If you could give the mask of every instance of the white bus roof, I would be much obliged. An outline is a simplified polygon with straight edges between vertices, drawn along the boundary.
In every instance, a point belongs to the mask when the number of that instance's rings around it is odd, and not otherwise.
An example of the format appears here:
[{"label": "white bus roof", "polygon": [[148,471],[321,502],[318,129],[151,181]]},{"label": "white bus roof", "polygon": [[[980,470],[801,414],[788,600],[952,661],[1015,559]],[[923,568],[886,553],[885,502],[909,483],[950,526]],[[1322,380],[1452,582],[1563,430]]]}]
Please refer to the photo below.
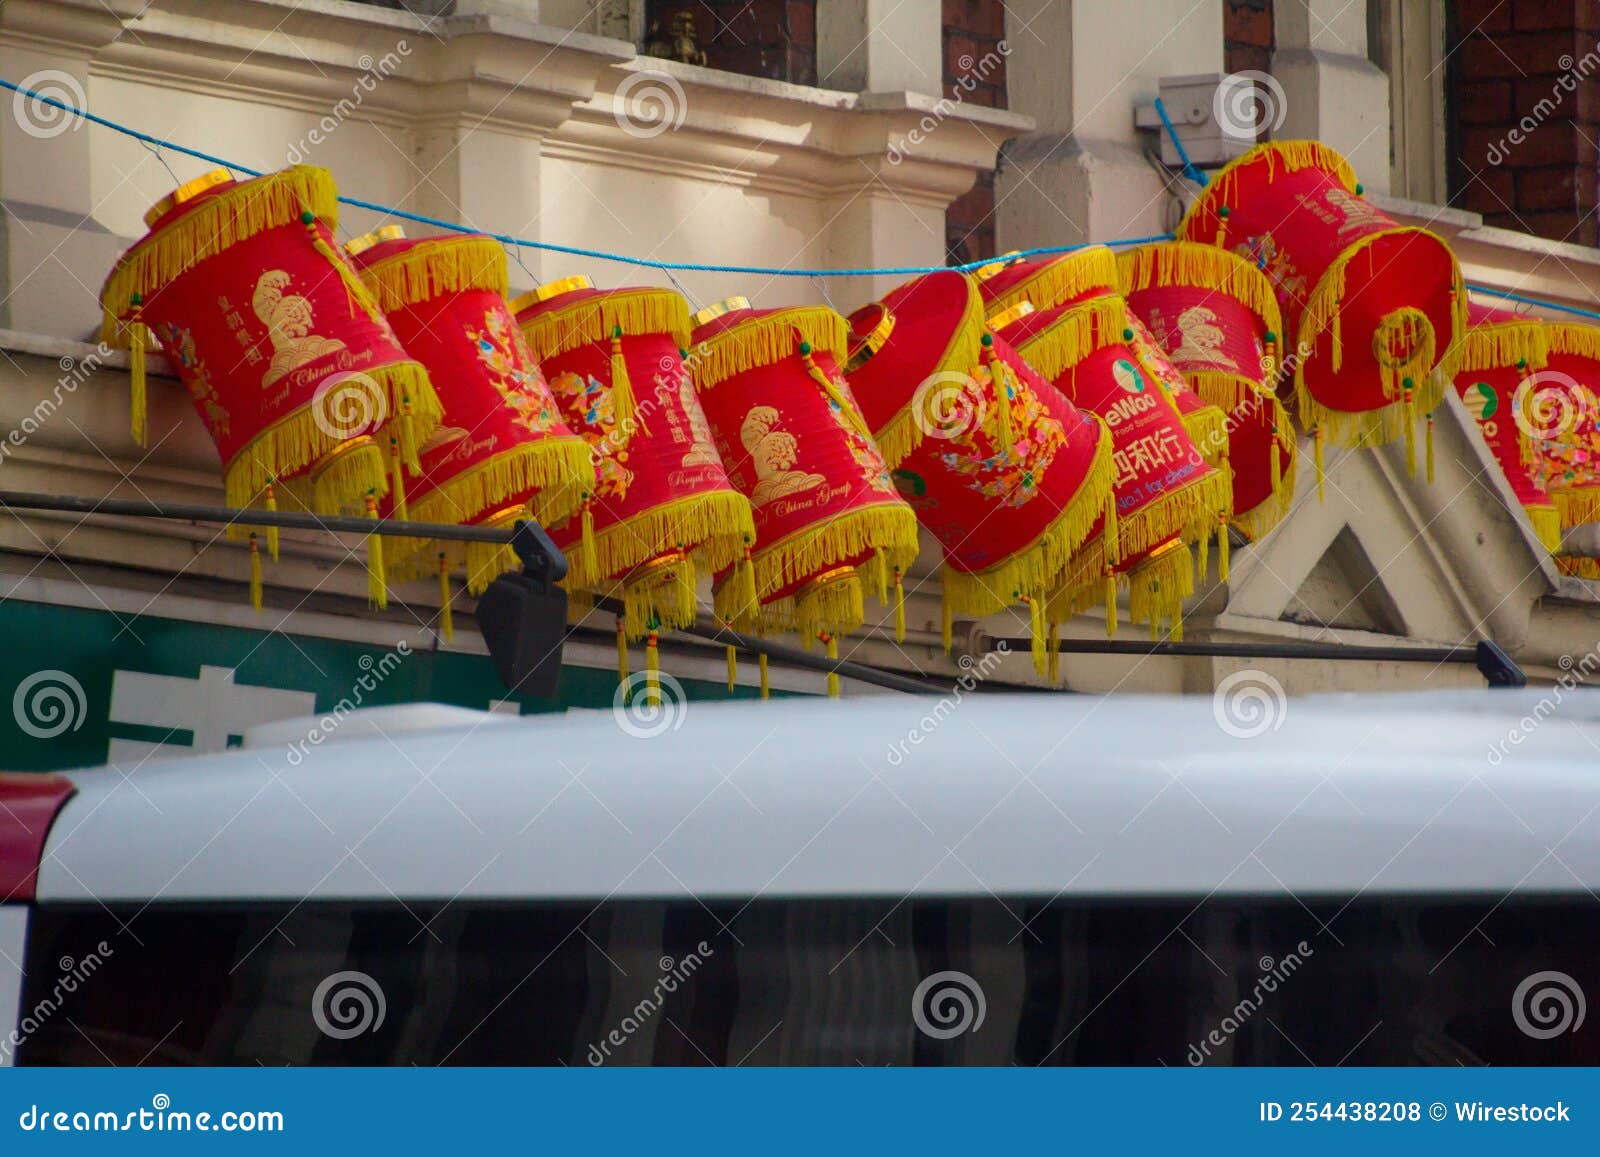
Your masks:
[{"label": "white bus roof", "polygon": [[961,702],[917,697],[688,704],[661,735],[629,735],[609,712],[580,711],[293,747],[287,744],[129,767],[70,772],[78,791],[53,826],[39,877],[39,902],[688,898],[951,895],[1156,897],[1243,894],[1283,897],[1600,890],[1600,694],[1489,690],[1445,694],[1328,696],[1272,702],[1263,722],[1219,724],[1213,697],[970,696]]}]

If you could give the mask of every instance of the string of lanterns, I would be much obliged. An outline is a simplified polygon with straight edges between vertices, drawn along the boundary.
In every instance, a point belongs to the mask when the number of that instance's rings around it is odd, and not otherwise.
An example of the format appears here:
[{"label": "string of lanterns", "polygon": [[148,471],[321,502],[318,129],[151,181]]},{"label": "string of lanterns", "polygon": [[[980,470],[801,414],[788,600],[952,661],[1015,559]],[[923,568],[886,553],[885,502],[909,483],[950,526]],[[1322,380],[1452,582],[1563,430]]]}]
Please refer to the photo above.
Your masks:
[{"label": "string of lanterns", "polygon": [[[1319,497],[1325,441],[1358,448],[1404,440],[1413,471],[1420,439],[1433,478],[1432,410],[1452,387],[1474,415],[1543,545],[1559,553],[1562,530],[1600,518],[1600,328],[1544,323],[1469,302],[1452,252],[1428,231],[1400,226],[1369,203],[1344,158],[1316,142],[1275,142],[1253,148],[1214,177],[1171,240],[1115,254],[1105,247],[919,275],[846,319],[825,306],[756,309],[737,297],[694,314],[678,293],[658,288],[597,289],[582,276],[549,283],[508,303],[506,255],[494,238],[471,234],[409,239],[394,225],[337,246],[337,191],[327,171],[304,165],[238,182],[221,169],[175,190],[145,216],[149,231],[118,260],[101,291],[106,341],[166,354],[218,449],[229,505],[489,526],[536,518],[569,557],[568,589],[579,613],[601,596],[618,600],[619,677],[627,678],[629,647],[642,642],[653,695],[660,632],[693,623],[706,579],[715,616],[743,632],[795,634],[837,656],[839,638],[861,627],[869,594],[892,609],[893,638],[904,640],[906,580],[925,531],[939,549],[944,647],[955,618],[1026,607],[1038,674],[1054,680],[1059,624],[1102,602],[1113,633],[1123,588],[1131,620],[1181,637],[1183,604],[1212,563],[1226,580],[1232,535],[1251,542],[1269,533],[1293,504],[1298,423],[1313,439]],[[390,582],[437,581],[446,638],[456,579],[473,595],[516,562],[504,549],[394,540],[368,536],[369,601],[383,607]],[[248,529],[252,601],[258,607],[276,532]],[[133,358],[131,417],[135,439],[146,440],[143,356]],[[1561,559],[1563,570],[1595,578],[1593,560]]]}]

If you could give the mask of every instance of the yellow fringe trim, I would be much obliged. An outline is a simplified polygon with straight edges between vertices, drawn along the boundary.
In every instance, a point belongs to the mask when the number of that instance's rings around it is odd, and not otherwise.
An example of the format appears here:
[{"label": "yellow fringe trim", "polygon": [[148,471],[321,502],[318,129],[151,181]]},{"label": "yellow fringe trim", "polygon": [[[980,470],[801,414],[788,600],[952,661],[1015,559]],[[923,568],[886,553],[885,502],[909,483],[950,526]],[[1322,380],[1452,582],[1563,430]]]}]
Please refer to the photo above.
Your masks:
[{"label": "yellow fringe trim", "polygon": [[1148,624],[1157,631],[1164,622],[1170,625],[1174,641],[1182,641],[1182,606],[1184,601],[1193,595],[1195,588],[1195,566],[1193,557],[1188,549],[1177,543],[1172,543],[1138,563],[1126,577],[1129,594],[1129,618],[1135,624]]},{"label": "yellow fringe trim", "polygon": [[1208,403],[1185,414],[1179,412],[1184,428],[1204,459],[1215,468],[1219,468],[1228,451],[1228,416],[1220,407]]},{"label": "yellow fringe trim", "polygon": [[148,301],[160,289],[202,261],[267,230],[300,221],[302,212],[309,210],[332,230],[337,228],[337,188],[329,171],[318,167],[299,165],[245,182],[235,189],[210,197],[167,226],[139,241],[121,257],[107,278],[99,297],[104,313],[101,340],[115,346],[124,339],[117,321],[128,313],[134,293]]},{"label": "yellow fringe trim", "polygon": [[1268,387],[1247,376],[1219,371],[1202,371],[1184,374],[1185,380],[1203,402],[1220,408],[1230,415],[1245,407],[1253,408],[1269,402],[1281,410],[1281,404]]},{"label": "yellow fringe trim", "polygon": [[1573,489],[1551,490],[1550,494],[1559,513],[1560,523],[1563,530],[1600,520],[1600,485]]},{"label": "yellow fringe trim", "polygon": [[[970,376],[983,357],[982,339],[987,331],[981,297],[972,278],[967,276],[968,301],[961,318],[942,354],[930,368],[924,380],[936,378],[940,374],[952,372]],[[894,470],[921,444],[925,436],[924,425],[915,411],[917,400],[914,392],[906,404],[885,422],[873,435],[888,468]]]},{"label": "yellow fringe trim", "polygon": [[1531,319],[1525,322],[1497,322],[1474,327],[1467,331],[1461,350],[1458,373],[1475,372],[1498,368],[1514,367],[1525,361],[1527,369],[1536,370],[1545,366],[1551,346],[1551,328],[1539,321]]},{"label": "yellow fringe trim", "polygon": [[961,571],[947,564],[942,569],[943,600],[947,612],[982,616],[995,613],[1018,601],[1018,596],[1042,597],[1056,584],[1095,525],[1104,514],[1113,491],[1112,442],[1110,429],[1100,420],[1101,436],[1084,481],[1065,509],[1032,542],[992,568],[975,572]]},{"label": "yellow fringe trim", "polygon": [[1214,175],[1185,215],[1175,232],[1180,240],[1192,240],[1196,222],[1215,214],[1215,209],[1236,203],[1235,192],[1238,172],[1260,161],[1265,161],[1268,181],[1272,180],[1278,170],[1289,173],[1312,167],[1326,170],[1353,193],[1358,182],[1354,171],[1347,159],[1335,150],[1316,141],[1295,140],[1267,142],[1257,145],[1233,160]]},{"label": "yellow fringe trim", "polygon": [[641,288],[615,291],[599,298],[586,298],[560,308],[541,312],[518,324],[524,337],[537,359],[544,360],[583,346],[609,342],[619,327],[625,335],[668,334],[680,349],[688,344],[690,332],[688,306],[678,294],[665,289]]},{"label": "yellow fringe trim", "polygon": [[1555,561],[1560,572],[1565,575],[1591,580],[1600,580],[1600,562],[1593,558],[1569,556],[1556,556]]},{"label": "yellow fringe trim", "polygon": [[992,315],[1027,300],[1039,310],[1049,309],[1096,289],[1114,290],[1117,284],[1117,259],[1110,249],[1102,245],[1093,245],[1046,260],[1037,272],[986,304],[987,312]]},{"label": "yellow fringe trim", "polygon": [[609,526],[594,535],[594,567],[585,562],[582,551],[568,554],[570,570],[566,582],[570,589],[589,588],[619,577],[681,544],[692,552],[703,554],[711,570],[719,571],[732,565],[741,556],[745,542],[754,540],[755,532],[748,499],[736,492],[721,490],[685,498],[673,499],[629,517],[625,522]]},{"label": "yellow fringe trim", "polygon": [[1548,349],[1550,353],[1575,356],[1600,361],[1600,327],[1573,324],[1545,323],[1548,336]]},{"label": "yellow fringe trim", "polygon": [[499,243],[487,237],[465,236],[455,238],[423,239],[404,252],[359,269],[360,276],[384,313],[424,302],[444,294],[485,289],[503,297],[508,289],[507,258]]},{"label": "yellow fringe trim", "polygon": [[[772,594],[865,555],[870,555],[856,569],[878,585],[878,568],[883,566],[908,568],[919,551],[917,523],[914,512],[904,504],[886,502],[845,513],[752,552],[752,561],[756,594],[760,603],[759,624],[765,630],[794,630],[806,613],[793,596],[773,600]],[[740,596],[741,583],[724,580],[713,593],[716,615],[727,620],[749,624],[749,611]],[[836,630],[854,630],[840,621],[834,621]],[[830,584],[818,583],[818,598]]]},{"label": "yellow fringe trim", "polygon": [[848,346],[849,328],[844,318],[827,307],[812,306],[785,309],[738,323],[696,344],[690,352],[689,362],[696,387],[701,390],[710,389],[731,377],[758,366],[770,365],[796,354],[802,342],[808,343],[813,350],[827,352],[842,366]]},{"label": "yellow fringe trim", "polygon": [[1089,300],[1065,311],[1046,328],[1031,335],[1017,347],[1017,352],[1040,374],[1054,382],[1096,351],[1127,341],[1124,335],[1128,327],[1126,302],[1119,296],[1113,294]]},{"label": "yellow fringe trim", "polygon": [[849,633],[861,626],[864,620],[865,584],[868,578],[860,568],[843,568],[845,573],[815,583],[792,596],[772,602],[761,609],[758,626],[762,634],[792,631],[807,643],[820,635],[834,636]]},{"label": "yellow fringe trim", "polygon": [[[468,525],[488,511],[495,511],[526,491],[536,491],[531,504],[519,504],[510,515],[483,522],[482,526],[510,527],[518,518],[531,518],[548,527],[560,524],[580,509],[584,494],[594,488],[593,461],[586,444],[576,436],[547,438],[504,451],[411,499],[410,514],[414,521]],[[498,575],[519,565],[510,545],[391,538],[391,549],[398,561],[390,566],[391,574],[403,579],[424,577],[435,569],[432,560],[441,552],[448,554],[452,567],[466,567],[469,593],[477,595]]]},{"label": "yellow fringe trim", "polygon": [[1116,258],[1120,290],[1123,295],[1153,287],[1180,286],[1217,291],[1237,300],[1261,319],[1265,331],[1282,334],[1282,325],[1279,305],[1268,277],[1250,261],[1232,251],[1193,241],[1174,241],[1122,251]]},{"label": "yellow fringe trim", "polygon": [[[291,412],[247,443],[228,464],[225,473],[226,500],[231,507],[253,507],[271,483],[280,483],[318,513],[336,513],[315,495],[335,492],[340,506],[359,500],[369,488],[381,495],[388,493],[389,483],[380,452],[375,477],[362,468],[357,482],[344,480],[349,471],[335,463],[324,473],[329,481],[312,485],[301,475],[318,472],[318,464],[350,452],[349,439],[341,439],[328,431],[328,420],[315,414],[315,403],[308,403]],[[425,439],[442,419],[442,409],[424,368],[416,362],[402,361],[361,372],[386,391],[387,419],[372,436],[386,443],[391,435],[404,441],[408,419],[415,442]]]},{"label": "yellow fringe trim", "polygon": [[1555,505],[1546,506],[1524,506],[1523,509],[1529,520],[1539,541],[1552,553],[1559,549],[1562,529],[1560,512]]}]

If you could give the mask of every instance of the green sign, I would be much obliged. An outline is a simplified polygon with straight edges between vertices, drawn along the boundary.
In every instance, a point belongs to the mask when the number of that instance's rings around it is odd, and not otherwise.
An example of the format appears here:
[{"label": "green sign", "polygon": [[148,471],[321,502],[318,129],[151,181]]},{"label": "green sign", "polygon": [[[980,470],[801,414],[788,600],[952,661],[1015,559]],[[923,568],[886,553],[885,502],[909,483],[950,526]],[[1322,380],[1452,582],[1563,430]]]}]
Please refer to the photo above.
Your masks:
[{"label": "green sign", "polygon": [[[177,755],[236,747],[247,727],[276,719],[361,707],[426,702],[518,713],[560,711],[568,707],[611,708],[618,685],[615,670],[565,665],[554,702],[508,694],[488,656],[371,644],[149,616],[131,616],[13,599],[0,601],[0,689],[11,709],[0,708],[0,770],[51,770],[139,760],[153,753]],[[755,688],[697,680],[680,680],[684,699],[754,698]]]}]

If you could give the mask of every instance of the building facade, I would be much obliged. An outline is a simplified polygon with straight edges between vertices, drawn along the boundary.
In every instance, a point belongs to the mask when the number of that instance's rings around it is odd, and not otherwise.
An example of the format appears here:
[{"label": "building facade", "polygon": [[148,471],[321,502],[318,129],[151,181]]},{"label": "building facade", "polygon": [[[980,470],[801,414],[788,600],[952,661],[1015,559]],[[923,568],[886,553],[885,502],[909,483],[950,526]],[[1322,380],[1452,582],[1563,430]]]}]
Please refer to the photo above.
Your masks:
[{"label": "building facade", "polygon": [[[761,305],[826,302],[845,313],[889,290],[901,276],[790,276],[795,270],[935,266],[1021,248],[1164,234],[1192,196],[1137,116],[1167,77],[1250,72],[1271,136],[1317,138],[1349,156],[1373,200],[1403,223],[1425,224],[1451,243],[1471,281],[1577,308],[1600,303],[1593,79],[1597,28],[1589,6],[1522,1],[1447,4],[1373,0],[941,0],[697,0],[396,0],[5,0],[0,6],[0,77],[150,135],[144,142],[16,95],[0,134],[0,489],[221,503],[216,455],[175,379],[152,378],[148,450],[127,434],[128,355],[96,348],[98,286],[154,201],[214,165],[156,142],[169,141],[260,171],[302,161],[328,167],[350,197],[513,237],[659,261],[763,267],[772,273],[675,272],[523,246],[511,250],[513,290],[582,272],[600,285],[674,285],[697,307],[737,293]],[[0,736],[28,766],[227,745],[253,721],[335,707],[383,656],[403,644],[413,658],[368,701],[431,699],[508,711],[540,708],[503,697],[470,628],[445,645],[432,627],[438,597],[423,583],[382,613],[367,611],[359,547],[322,537],[286,535],[262,615],[246,605],[244,549],[207,526],[33,513],[0,519],[0,615],[14,644],[0,661],[0,692],[47,672],[65,676],[77,725],[40,740],[57,724],[0,717]],[[1559,574],[1531,531],[1473,421],[1452,397],[1437,415],[1438,478],[1408,478],[1398,448],[1332,453],[1325,502],[1305,477],[1293,513],[1268,537],[1237,550],[1227,582],[1208,574],[1187,615],[1188,638],[1430,646],[1496,641],[1539,683],[1568,683],[1600,666],[1600,608],[1594,584]],[[1470,665],[1066,656],[1062,675],[1073,691],[1209,691],[1238,669],[1263,666],[1287,692],[1480,685]],[[847,642],[852,659],[947,679],[963,669],[941,651],[937,552],[928,541],[910,580],[907,642],[875,624]],[[609,625],[602,616],[569,647],[566,703],[608,705],[615,676]],[[666,662],[693,694],[727,694],[720,650],[671,640]],[[958,640],[1027,633],[1024,615],[958,625]],[[1035,684],[1026,655],[984,668],[992,684]],[[381,212],[348,208],[340,232],[353,237],[386,222]],[[820,692],[820,676],[775,670],[779,690]],[[1104,626],[1087,616],[1067,633],[1096,636]],[[750,663],[735,693],[753,694]]]}]

